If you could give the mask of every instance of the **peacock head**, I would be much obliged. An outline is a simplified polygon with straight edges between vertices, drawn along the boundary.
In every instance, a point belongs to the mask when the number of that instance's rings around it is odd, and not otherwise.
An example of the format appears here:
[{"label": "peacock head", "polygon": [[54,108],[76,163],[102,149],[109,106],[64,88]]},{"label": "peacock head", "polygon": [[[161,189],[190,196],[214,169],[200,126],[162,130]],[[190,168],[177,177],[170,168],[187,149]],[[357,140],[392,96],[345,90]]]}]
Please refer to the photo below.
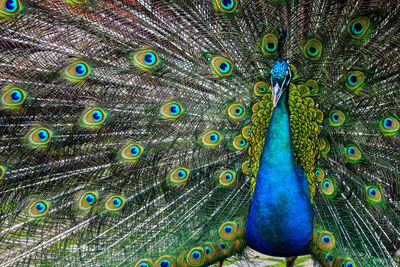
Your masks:
[{"label": "peacock head", "polygon": [[288,88],[290,81],[292,77],[292,73],[289,64],[284,60],[279,59],[275,62],[271,70],[270,75],[270,83],[272,88],[273,102],[275,108],[277,104],[284,91]]}]

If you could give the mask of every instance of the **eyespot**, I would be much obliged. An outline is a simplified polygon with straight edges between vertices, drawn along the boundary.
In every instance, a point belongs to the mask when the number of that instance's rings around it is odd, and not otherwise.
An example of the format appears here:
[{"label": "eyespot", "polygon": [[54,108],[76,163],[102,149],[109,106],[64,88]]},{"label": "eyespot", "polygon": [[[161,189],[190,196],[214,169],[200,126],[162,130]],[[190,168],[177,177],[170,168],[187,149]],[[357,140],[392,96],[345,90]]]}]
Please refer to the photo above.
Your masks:
[{"label": "eyespot", "polygon": [[98,194],[95,192],[86,192],[82,194],[79,200],[79,209],[85,211],[90,209],[97,204],[98,198]]},{"label": "eyespot", "polygon": [[213,0],[214,7],[216,11],[220,11],[226,13],[232,13],[236,11],[238,5],[237,0]]},{"label": "eyespot", "polygon": [[155,267],[175,267],[176,265],[175,261],[173,257],[169,256],[166,255],[166,256],[159,257],[157,261],[155,263]]},{"label": "eyespot", "polygon": [[64,70],[64,77],[69,80],[75,82],[84,80],[89,76],[91,72],[91,68],[88,63],[85,62],[80,60],[69,64]]},{"label": "eyespot", "polygon": [[235,172],[231,170],[226,170],[219,172],[218,177],[220,184],[224,186],[228,186],[232,185],[235,181],[236,177],[236,172]]},{"label": "eyespot", "polygon": [[117,211],[121,209],[122,209],[125,204],[125,199],[121,196],[112,196],[108,198],[105,204],[106,209],[110,211]]},{"label": "eyespot", "polygon": [[242,170],[244,174],[248,175],[250,172],[251,168],[250,161],[248,160],[242,163]]},{"label": "eyespot", "polygon": [[135,161],[139,159],[143,152],[143,148],[139,144],[133,143],[129,143],[128,145],[124,146],[120,152],[120,156],[121,156],[123,160],[130,161]]},{"label": "eyespot", "polygon": [[205,252],[207,255],[211,253],[212,253],[212,248],[208,246],[205,246],[204,248]]},{"label": "eyespot", "polygon": [[379,124],[380,128],[381,131],[387,136],[396,134],[400,132],[400,126],[399,119],[396,117],[398,116],[390,115],[385,115],[381,120]]},{"label": "eyespot", "polygon": [[39,217],[43,216],[48,213],[49,209],[49,203],[43,200],[39,200],[34,202],[29,206],[28,210],[28,214],[33,217]]},{"label": "eyespot", "polygon": [[350,258],[346,258],[345,257],[344,262],[342,262],[341,266],[346,267],[356,267],[356,265],[354,261]]},{"label": "eyespot", "polygon": [[316,180],[316,181],[320,182],[325,178],[325,174],[323,170],[320,168],[316,168],[315,174]]},{"label": "eyespot", "polygon": [[323,193],[326,197],[331,198],[335,197],[336,193],[336,186],[333,180],[329,179],[330,178],[326,178],[321,181],[321,188]]},{"label": "eyespot", "polygon": [[325,260],[328,262],[333,262],[334,256],[330,253],[326,253],[325,256]]},{"label": "eyespot", "polygon": [[307,81],[305,85],[309,88],[311,96],[312,95],[318,93],[319,87],[317,81],[313,80],[311,80],[311,79]]},{"label": "eyespot", "polygon": [[222,241],[219,243],[220,247],[221,250],[225,250],[229,248],[229,244],[227,242],[223,241]]},{"label": "eyespot", "polygon": [[227,222],[223,224],[222,224],[220,228],[219,229],[219,234],[222,239],[227,240],[232,240],[237,238],[237,227],[236,223],[232,222]]},{"label": "eyespot", "polygon": [[263,36],[262,43],[262,51],[266,56],[276,55],[278,50],[278,38],[273,34],[267,34]]},{"label": "eyespot", "polygon": [[340,126],[344,123],[345,119],[345,117],[344,113],[339,110],[332,110],[329,115],[329,121],[331,125],[335,127]]},{"label": "eyespot", "polygon": [[81,120],[84,126],[90,127],[94,127],[99,126],[105,122],[107,115],[105,111],[103,109],[95,107],[93,107],[91,108],[86,109],[81,117]]},{"label": "eyespot", "polygon": [[9,108],[17,107],[23,104],[26,98],[26,92],[19,88],[11,88],[9,89],[4,91],[2,95],[1,96],[1,103],[4,107]]},{"label": "eyespot", "polygon": [[362,89],[365,83],[365,76],[363,72],[359,71],[351,71],[347,73],[346,78],[346,84],[345,82],[346,87],[355,93],[356,93],[361,89]]},{"label": "eyespot", "polygon": [[345,154],[348,161],[354,163],[359,162],[363,157],[362,153],[358,146],[355,144],[349,144],[345,149]]},{"label": "eyespot", "polygon": [[156,67],[160,62],[158,55],[153,49],[147,49],[143,48],[143,49],[137,51],[133,53],[131,53],[131,58],[134,64],[140,69],[145,71],[150,70]]},{"label": "eyespot", "polygon": [[201,247],[197,247],[192,249],[187,253],[186,259],[190,266],[202,266],[205,260],[205,252],[203,248]]},{"label": "eyespot", "polygon": [[323,47],[321,41],[317,39],[313,38],[308,41],[304,47],[303,52],[305,57],[311,60],[316,60],[320,58],[322,54],[322,51]]},{"label": "eyespot", "polygon": [[323,137],[321,137],[319,138],[320,142],[320,150],[323,155],[325,155],[329,153],[330,149],[330,145],[327,139]]},{"label": "eyespot", "polygon": [[348,25],[348,30],[352,38],[359,39],[363,37],[368,31],[370,26],[370,19],[367,17],[360,17],[353,19]]},{"label": "eyespot", "polygon": [[138,261],[135,266],[136,267],[153,267],[153,262],[149,259],[141,259],[143,260]]},{"label": "eyespot", "polygon": [[321,231],[318,236],[317,243],[318,247],[323,250],[330,250],[334,248],[335,244],[335,239],[333,235],[329,232],[327,231]]},{"label": "eyespot", "polygon": [[0,17],[6,17],[15,15],[20,12],[22,8],[21,4],[19,0],[0,0]]},{"label": "eyespot", "polygon": [[213,58],[211,62],[211,68],[213,72],[216,76],[223,77],[231,75],[233,69],[233,65],[230,60],[224,57],[220,56],[217,56]]},{"label": "eyespot", "polygon": [[163,105],[160,110],[161,117],[165,118],[166,119],[176,119],[182,114],[183,110],[181,104],[175,101],[171,102],[170,102]]},{"label": "eyespot", "polygon": [[366,190],[367,201],[372,204],[381,204],[383,203],[383,199],[381,189],[376,186],[368,186],[367,185]]},{"label": "eyespot", "polygon": [[233,145],[234,149],[238,150],[242,150],[242,149],[246,148],[248,143],[247,143],[246,139],[245,139],[240,135],[239,135],[235,137],[233,141]]},{"label": "eyespot", "polygon": [[175,169],[169,174],[168,179],[172,184],[177,185],[184,185],[187,181],[188,178],[190,174],[190,170],[182,167],[179,167]]},{"label": "eyespot", "polygon": [[204,146],[211,148],[218,146],[221,141],[222,137],[221,134],[216,131],[212,130],[203,134],[201,141]]},{"label": "eyespot", "polygon": [[0,166],[0,179],[1,179],[5,176],[6,172],[6,167],[1,165]]},{"label": "eyespot", "polygon": [[52,137],[52,133],[49,129],[41,127],[39,128],[35,128],[29,131],[29,132],[27,135],[27,139],[30,144],[34,146],[43,146],[49,143]]},{"label": "eyespot", "polygon": [[243,138],[247,139],[246,140],[250,139],[251,133],[251,126],[245,126],[244,128],[243,126],[242,133]]},{"label": "eyespot", "polygon": [[234,120],[238,120],[242,118],[244,116],[245,112],[244,106],[240,104],[233,104],[228,107],[228,114],[230,118]]},{"label": "eyespot", "polygon": [[268,84],[262,81],[260,81],[255,84],[253,90],[254,88],[254,91],[255,95],[260,96],[262,96],[266,94],[269,88]]}]

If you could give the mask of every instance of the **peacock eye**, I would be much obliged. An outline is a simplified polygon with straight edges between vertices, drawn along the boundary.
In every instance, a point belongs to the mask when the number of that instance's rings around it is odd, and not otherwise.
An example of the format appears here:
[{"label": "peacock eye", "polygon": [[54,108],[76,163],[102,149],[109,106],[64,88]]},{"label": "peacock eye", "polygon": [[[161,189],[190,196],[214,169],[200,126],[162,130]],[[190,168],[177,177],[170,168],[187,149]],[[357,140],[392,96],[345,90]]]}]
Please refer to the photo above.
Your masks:
[{"label": "peacock eye", "polygon": [[328,262],[332,262],[333,260],[333,255],[329,253],[326,253],[325,258]]},{"label": "peacock eye", "polygon": [[262,41],[262,50],[263,54],[267,56],[271,56],[276,54],[278,50],[277,48],[278,46],[278,39],[276,35],[271,33],[264,35]]},{"label": "peacock eye", "polygon": [[129,161],[135,161],[139,159],[143,152],[143,148],[138,144],[131,143],[127,145],[121,150],[120,154],[122,158],[123,159]]},{"label": "peacock eye", "polygon": [[348,161],[355,163],[360,161],[363,157],[362,153],[358,146],[355,144],[349,144],[345,149],[345,154]]},{"label": "peacock eye", "polygon": [[215,56],[211,61],[211,68],[213,72],[216,76],[223,77],[231,75],[233,67],[233,66],[230,60],[222,56]]},{"label": "peacock eye", "polygon": [[206,254],[210,254],[212,251],[213,250],[209,247],[207,246],[203,249],[205,249]]},{"label": "peacock eye", "polygon": [[171,264],[172,263],[168,260],[163,260],[160,262],[160,266],[163,267],[169,267]]},{"label": "peacock eye", "polygon": [[245,148],[246,146],[247,148],[247,141],[240,135],[239,135],[235,137],[232,144],[233,144],[233,149],[237,150],[241,150]]},{"label": "peacock eye", "polygon": [[322,54],[322,49],[323,47],[321,41],[317,39],[313,38],[308,41],[304,47],[303,52],[305,57],[311,60],[316,60],[320,58]]},{"label": "peacock eye", "polygon": [[21,4],[19,0],[2,0],[4,1],[0,1],[0,16],[11,16],[17,14],[21,9]]},{"label": "peacock eye", "polygon": [[168,178],[169,182],[170,182],[174,185],[184,185],[186,182],[190,174],[190,172],[188,169],[181,167],[175,169],[169,174]]},{"label": "peacock eye", "polygon": [[321,183],[322,187],[322,192],[326,197],[331,198],[335,197],[336,195],[336,186],[333,180],[332,180],[328,178],[324,178]]},{"label": "peacock eye", "polygon": [[315,176],[317,181],[320,182],[325,178],[325,174],[323,170],[321,168],[317,168],[315,172]]},{"label": "peacock eye", "polygon": [[222,186],[227,186],[232,185],[235,181],[236,173],[234,171],[230,170],[223,170],[225,171],[220,172],[218,176],[219,181]]},{"label": "peacock eye", "polygon": [[189,251],[186,257],[188,262],[190,266],[202,266],[204,262],[205,258],[205,253],[203,248],[199,247],[198,248],[194,248]]},{"label": "peacock eye", "polygon": [[221,140],[221,136],[217,131],[213,131],[213,130],[203,134],[201,141],[204,146],[211,148],[218,146]]},{"label": "peacock eye", "polygon": [[331,182],[327,181],[323,183],[323,187],[326,189],[328,189],[330,187],[330,183]]},{"label": "peacock eye", "polygon": [[96,192],[87,192],[82,195],[81,196],[79,202],[79,209],[84,210],[82,211],[88,210],[94,206],[97,202],[98,197]]},{"label": "peacock eye", "polygon": [[164,104],[164,105],[161,106],[160,110],[160,114],[162,118],[167,119],[174,120],[178,118],[182,113],[183,112],[183,108],[181,104],[175,101]]},{"label": "peacock eye", "polygon": [[250,166],[250,161],[248,160],[242,163],[242,170],[244,174],[248,175],[250,172],[250,168],[251,164]]},{"label": "peacock eye", "polygon": [[235,120],[239,120],[243,117],[245,113],[244,106],[241,104],[231,104],[228,108],[228,115],[230,119]]},{"label": "peacock eye", "polygon": [[105,204],[106,209],[110,211],[116,211],[122,209],[125,203],[125,199],[121,196],[112,196],[108,198]]},{"label": "peacock eye", "polygon": [[325,242],[323,243],[328,244],[330,242],[331,238],[327,235],[326,235],[322,237],[322,242]]},{"label": "peacock eye", "polygon": [[400,132],[400,123],[396,115],[385,115],[381,120],[379,124],[380,128],[384,135],[392,135],[396,134]]},{"label": "peacock eye", "polygon": [[258,96],[263,96],[267,91],[268,86],[265,82],[261,81],[257,82],[254,86],[254,93]]},{"label": "peacock eye", "polygon": [[139,50],[130,54],[131,59],[136,66],[140,69],[146,71],[148,71],[152,69],[157,66],[160,62],[158,55],[154,50],[146,48],[143,48]]},{"label": "peacock eye", "polygon": [[19,88],[10,88],[12,89],[5,90],[3,94],[1,96],[1,104],[6,107],[16,107],[20,105],[25,101],[26,95],[25,91]]},{"label": "peacock eye", "polygon": [[49,129],[43,128],[34,128],[28,133],[27,138],[29,143],[34,146],[43,146],[50,142],[52,135],[51,131]]},{"label": "peacock eye", "polygon": [[365,83],[364,81],[365,77],[364,73],[361,71],[351,71],[347,73],[346,78],[346,87],[355,93],[356,93],[362,88]]},{"label": "peacock eye", "polygon": [[96,128],[96,127],[101,125],[105,120],[107,115],[103,109],[95,107],[93,107],[85,110],[81,118],[83,125],[83,126],[91,128]]},{"label": "peacock eye", "polygon": [[383,203],[383,199],[382,194],[379,188],[375,186],[367,186],[366,189],[367,201],[372,204],[381,204]]},{"label": "peacock eye", "polygon": [[348,25],[348,31],[349,31],[352,38],[359,39],[365,35],[367,33],[370,26],[370,19],[367,17],[358,17],[351,21]]},{"label": "peacock eye", "polygon": [[242,130],[242,135],[244,139],[248,140],[251,136],[251,126],[245,126]]},{"label": "peacock eye", "polygon": [[42,200],[39,200],[34,202],[29,206],[28,210],[28,214],[33,217],[40,217],[46,214],[49,210],[49,205],[46,201]]},{"label": "peacock eye", "polygon": [[234,13],[237,8],[237,0],[213,0],[215,10],[220,11],[224,13]]}]

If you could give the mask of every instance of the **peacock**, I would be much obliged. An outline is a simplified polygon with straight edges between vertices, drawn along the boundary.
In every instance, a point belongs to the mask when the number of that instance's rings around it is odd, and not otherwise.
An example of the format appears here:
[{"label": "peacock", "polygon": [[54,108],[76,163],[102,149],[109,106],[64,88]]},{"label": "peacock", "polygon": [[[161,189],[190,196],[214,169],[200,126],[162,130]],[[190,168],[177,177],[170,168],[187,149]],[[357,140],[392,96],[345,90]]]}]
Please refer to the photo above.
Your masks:
[{"label": "peacock", "polygon": [[89,266],[194,267],[223,264],[226,258],[248,259],[249,248],[268,255],[286,257],[287,266],[292,266],[297,256],[311,254],[318,266],[333,267],[400,266],[400,3],[394,0],[298,0],[0,0],[0,266]]}]

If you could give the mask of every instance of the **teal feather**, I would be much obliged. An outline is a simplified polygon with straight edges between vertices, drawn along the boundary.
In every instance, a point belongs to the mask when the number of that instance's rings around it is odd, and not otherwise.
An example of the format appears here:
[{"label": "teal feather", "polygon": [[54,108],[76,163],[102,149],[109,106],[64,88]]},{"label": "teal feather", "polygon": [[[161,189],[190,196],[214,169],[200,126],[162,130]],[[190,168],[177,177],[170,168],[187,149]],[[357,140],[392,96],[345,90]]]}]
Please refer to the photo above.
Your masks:
[{"label": "teal feather", "polygon": [[[247,258],[248,247],[272,254],[288,256],[288,267],[299,254],[311,253],[315,261],[325,266],[398,266],[400,262],[400,103],[400,52],[400,7],[397,1],[345,1],[183,0],[40,0],[0,0],[0,266],[205,266],[220,262],[229,257]],[[291,80],[279,105],[275,110],[269,82],[271,70],[278,58],[290,62]],[[274,154],[280,160],[282,155],[288,155],[281,165],[291,178],[267,174],[265,181],[257,172],[271,168]],[[276,204],[276,208],[262,214],[253,210],[260,203]],[[290,149],[281,149],[275,130],[290,144]],[[304,243],[291,237],[297,232],[310,237]],[[290,125],[278,118],[283,106]],[[297,214],[293,212],[302,202],[306,207]],[[273,243],[280,243],[274,251],[265,249]],[[289,195],[294,197],[289,205],[283,199]],[[260,227],[255,235],[251,223]],[[287,39],[279,38],[287,30]],[[269,187],[268,194],[259,189]],[[264,215],[271,223],[261,221]],[[286,218],[283,211],[292,211]]]}]

